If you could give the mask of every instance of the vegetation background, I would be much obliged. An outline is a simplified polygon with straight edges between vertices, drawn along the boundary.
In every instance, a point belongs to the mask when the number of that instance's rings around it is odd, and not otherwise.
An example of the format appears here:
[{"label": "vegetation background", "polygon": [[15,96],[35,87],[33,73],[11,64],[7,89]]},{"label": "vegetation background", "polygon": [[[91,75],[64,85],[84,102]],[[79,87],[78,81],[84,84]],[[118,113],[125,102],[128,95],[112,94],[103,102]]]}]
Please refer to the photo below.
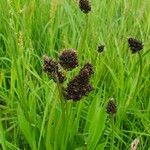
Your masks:
[{"label": "vegetation background", "polygon": [[[37,150],[78,150],[82,149],[93,150],[108,150],[112,148],[111,138],[112,131],[110,118],[106,113],[106,103],[110,97],[115,97],[117,105],[117,113],[115,117],[114,128],[114,150],[129,150],[133,140],[138,137],[140,140],[138,147],[141,150],[150,150],[150,55],[149,51],[150,45],[150,0],[91,0],[92,11],[87,16],[80,10],[76,0],[0,0],[0,149],[5,150],[30,150],[28,149]],[[66,105],[68,113],[64,121],[61,118],[62,111],[58,99],[58,91],[55,83],[47,77],[43,70],[43,65],[42,56],[46,54],[53,58],[57,58],[59,52],[66,48],[76,48],[79,55],[80,66],[74,71],[69,73],[69,79],[78,72],[80,67],[86,62],[91,62],[95,69],[95,73],[92,78],[92,83],[95,89],[89,96],[76,103],[68,100]],[[135,37],[143,41],[144,47],[142,54],[142,58],[143,64],[138,87],[137,86],[139,71],[139,58],[138,54],[132,54],[128,47],[127,37]],[[105,50],[101,53],[96,52],[99,44],[105,44]]]}]

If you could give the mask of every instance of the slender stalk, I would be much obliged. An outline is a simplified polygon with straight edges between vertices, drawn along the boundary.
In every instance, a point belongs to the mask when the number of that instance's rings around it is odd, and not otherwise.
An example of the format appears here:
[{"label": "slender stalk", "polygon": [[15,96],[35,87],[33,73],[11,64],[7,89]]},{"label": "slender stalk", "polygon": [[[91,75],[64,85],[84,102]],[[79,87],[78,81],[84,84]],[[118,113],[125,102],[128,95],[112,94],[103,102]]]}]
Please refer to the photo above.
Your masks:
[{"label": "slender stalk", "polygon": [[83,34],[80,44],[79,48],[82,50],[84,46],[86,40],[88,28],[88,14],[86,14],[85,19],[85,24],[83,32]]},{"label": "slender stalk", "polygon": [[57,82],[56,82],[58,90],[60,103],[61,105],[61,110],[62,112],[59,119],[56,128],[55,126],[56,131],[55,129],[55,135],[57,135],[61,134],[61,141],[58,140],[60,140],[58,136],[58,138],[56,137],[55,141],[56,141],[58,142],[54,142],[54,149],[57,149],[62,147],[62,142],[63,144],[65,140],[64,135],[66,124],[66,116],[67,114],[66,105],[63,94],[62,84],[60,84],[58,80],[57,78]]},{"label": "slender stalk", "polygon": [[59,94],[59,99],[61,104],[62,116],[65,121],[65,114],[66,110],[65,103],[62,91],[62,85],[58,82],[57,81],[57,86]]},{"label": "slender stalk", "polygon": [[111,116],[112,129],[112,137],[111,150],[115,149],[114,148],[114,115]]},{"label": "slender stalk", "polygon": [[141,80],[140,81],[142,74],[142,65],[143,67],[142,61],[142,57],[140,52],[138,53],[139,57],[139,62],[140,64],[139,73],[137,85],[138,86]]},{"label": "slender stalk", "polygon": [[141,80],[142,72],[142,64],[143,66],[142,61],[142,57],[140,52],[138,52],[139,58],[139,71],[137,81],[135,90],[135,94],[138,93],[139,85]]},{"label": "slender stalk", "polygon": [[[56,76],[56,83],[58,91],[58,99],[59,99],[61,104],[62,116],[60,114],[60,122],[63,122],[65,125],[65,106],[62,90],[62,86],[59,82],[58,78]],[[53,120],[55,116],[56,105],[58,101],[56,99],[53,103],[50,114],[48,122],[47,133],[48,134],[46,139],[46,143],[50,143],[48,142],[52,140],[51,139],[52,134],[51,136],[52,126]],[[46,147],[48,148],[50,145],[51,144],[47,144]]]},{"label": "slender stalk", "polygon": [[[150,50],[149,48],[146,52],[141,55],[142,54],[140,54],[142,58],[143,59],[146,55],[147,57],[147,55],[150,51]],[[140,59],[136,62],[135,66],[136,65],[139,63]],[[132,70],[132,72],[133,72],[133,71]]]}]

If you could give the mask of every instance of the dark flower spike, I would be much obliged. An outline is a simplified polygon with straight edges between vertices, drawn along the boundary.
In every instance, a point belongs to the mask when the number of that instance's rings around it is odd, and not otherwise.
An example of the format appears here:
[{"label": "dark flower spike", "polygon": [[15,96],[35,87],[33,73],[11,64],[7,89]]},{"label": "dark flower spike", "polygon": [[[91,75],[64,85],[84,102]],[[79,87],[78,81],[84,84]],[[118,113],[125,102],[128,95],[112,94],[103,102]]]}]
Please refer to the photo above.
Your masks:
[{"label": "dark flower spike", "polygon": [[128,43],[130,48],[132,52],[132,53],[136,53],[143,49],[143,43],[140,41],[136,39],[132,38],[128,38]]},{"label": "dark flower spike", "polygon": [[72,49],[67,49],[69,50],[63,50],[61,54],[59,56],[59,62],[62,67],[66,70],[71,70],[77,67],[78,66],[78,62],[77,55],[76,51]]},{"label": "dark flower spike", "polygon": [[86,64],[85,64],[83,68],[82,68],[77,76],[69,82],[67,87],[65,91],[65,97],[67,100],[72,99],[74,101],[79,101],[83,96],[87,96],[93,89],[93,87],[89,84],[89,80],[91,76],[93,73],[92,65],[88,63]]},{"label": "dark flower spike", "polygon": [[58,63],[56,62],[52,59],[47,56],[45,56],[43,57],[44,63],[44,71],[49,74],[54,74],[58,72]]},{"label": "dark flower spike", "polygon": [[87,62],[81,70],[80,73],[84,70],[86,70],[87,69],[89,73],[90,76],[94,73],[92,64],[88,63]]},{"label": "dark flower spike", "polygon": [[104,51],[105,45],[99,45],[97,51],[100,53]]},{"label": "dark flower spike", "polygon": [[82,69],[80,71],[78,77],[77,75],[78,81],[79,83],[80,81],[83,85],[83,82],[85,84],[89,82],[91,75],[95,72],[93,71],[93,67],[90,63],[86,63]]},{"label": "dark flower spike", "polygon": [[83,13],[88,14],[91,10],[91,6],[88,0],[79,0],[79,7]]},{"label": "dark flower spike", "polygon": [[74,101],[79,101],[82,97],[86,96],[94,89],[90,84],[84,85],[77,85],[74,83],[75,84],[70,84],[67,89],[65,94],[65,98],[68,100],[72,99]]},{"label": "dark flower spike", "polygon": [[62,83],[66,80],[66,79],[65,75],[61,72],[59,71],[59,67],[58,63],[53,60],[47,56],[45,56],[43,57],[44,61],[44,70],[49,76],[51,78],[57,83],[57,82]]},{"label": "dark flower spike", "polygon": [[106,107],[107,111],[108,114],[112,115],[116,114],[117,110],[117,108],[114,98],[111,98],[108,102]]}]

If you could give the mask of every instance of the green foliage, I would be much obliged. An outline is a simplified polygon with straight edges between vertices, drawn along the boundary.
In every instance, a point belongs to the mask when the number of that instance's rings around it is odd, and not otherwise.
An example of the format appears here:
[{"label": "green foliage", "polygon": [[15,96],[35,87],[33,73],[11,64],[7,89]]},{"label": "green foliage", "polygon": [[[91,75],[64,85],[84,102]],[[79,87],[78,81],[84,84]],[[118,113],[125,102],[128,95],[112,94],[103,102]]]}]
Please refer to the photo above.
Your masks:
[{"label": "green foliage", "polygon": [[[80,10],[76,0],[0,0],[0,98],[0,149],[7,150],[24,150],[28,149],[35,150],[96,150],[111,149],[111,139],[112,129],[110,119],[107,115],[105,107],[107,100],[111,97],[115,97],[118,109],[114,121],[114,150],[128,150],[133,140],[138,137],[140,141],[138,148],[144,150],[150,149],[150,73],[149,75],[150,67],[150,49],[149,45],[150,37],[150,8],[149,1],[143,0],[91,0],[91,6],[92,10],[87,16]],[[80,66],[68,75],[68,81],[73,77],[86,62],[92,63],[96,72],[92,77],[92,84],[95,89],[92,93],[77,103],[70,101],[66,101],[64,105],[65,112],[63,111],[58,89],[55,83],[47,77],[43,70],[42,56],[46,54],[53,58],[57,59],[60,51],[66,48],[72,48],[76,49],[79,57]],[[132,54],[128,49],[127,38],[131,36],[144,41],[144,48],[141,54],[142,62],[142,69],[139,67],[141,63],[137,54]],[[104,44],[106,49],[101,53],[97,53],[97,48],[100,44]],[[140,81],[138,84],[139,78],[140,73]]]},{"label": "green foliage", "polygon": [[18,106],[17,115],[18,121],[18,125],[25,138],[27,142],[28,143],[29,143],[31,149],[36,149],[36,143],[34,135],[35,134],[32,129],[31,123],[29,123],[25,117],[24,113],[23,112],[23,111],[20,106]]}]

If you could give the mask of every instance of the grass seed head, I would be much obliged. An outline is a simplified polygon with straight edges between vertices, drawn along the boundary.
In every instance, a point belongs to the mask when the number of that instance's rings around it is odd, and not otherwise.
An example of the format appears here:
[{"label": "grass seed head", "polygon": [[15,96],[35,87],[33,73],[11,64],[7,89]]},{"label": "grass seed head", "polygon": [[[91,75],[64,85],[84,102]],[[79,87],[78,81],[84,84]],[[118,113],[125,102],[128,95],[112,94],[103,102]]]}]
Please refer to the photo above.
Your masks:
[{"label": "grass seed head", "polygon": [[140,41],[136,39],[132,38],[128,38],[128,43],[131,50],[133,54],[138,52],[143,49],[143,43]]},{"label": "grass seed head", "polygon": [[86,14],[88,14],[91,10],[91,6],[88,0],[79,0],[79,7],[82,12]]},{"label": "grass seed head", "polygon": [[62,52],[59,56],[59,62],[62,67],[66,70],[71,70],[77,67],[78,65],[78,60],[76,51],[72,49],[68,49],[70,50],[66,50],[62,51]]}]

